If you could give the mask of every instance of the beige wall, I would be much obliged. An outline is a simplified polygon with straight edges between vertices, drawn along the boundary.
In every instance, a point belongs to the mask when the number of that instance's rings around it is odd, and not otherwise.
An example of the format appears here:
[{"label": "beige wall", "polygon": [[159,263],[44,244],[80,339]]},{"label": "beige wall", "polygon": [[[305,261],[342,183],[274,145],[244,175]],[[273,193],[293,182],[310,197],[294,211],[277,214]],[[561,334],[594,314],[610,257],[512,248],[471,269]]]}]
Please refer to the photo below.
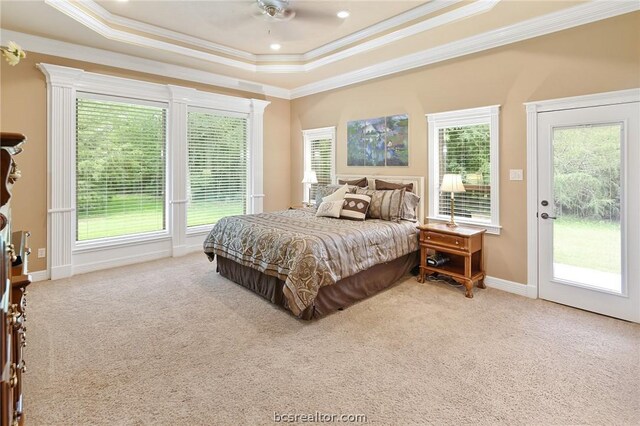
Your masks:
[{"label": "beige wall", "polygon": [[[633,13],[565,31],[449,61],[358,85],[297,99],[291,102],[291,200],[302,200],[302,130],[337,125],[337,173],[354,174],[418,175],[427,177],[427,127],[424,114],[498,104],[502,106],[500,117],[500,217],[503,228],[500,236],[489,235],[486,240],[486,264],[488,275],[526,284],[526,181],[509,181],[509,169],[523,169],[526,176],[526,120],[524,102],[640,87],[640,13]],[[346,166],[346,121],[402,113],[409,113],[409,133],[410,167],[368,168]]]},{"label": "beige wall", "polygon": [[[265,112],[265,210],[270,211],[286,208],[289,204],[302,199],[302,129],[337,125],[337,172],[350,174],[427,175],[426,113],[498,104],[502,105],[500,133],[500,194],[502,235],[487,237],[487,267],[489,275],[522,283],[526,282],[526,182],[508,181],[508,169],[526,169],[526,119],[522,102],[640,87],[640,13],[633,13],[543,37],[472,55],[366,83],[291,101],[267,97],[272,103]],[[252,94],[38,54],[31,53],[17,67],[9,67],[3,60],[0,70],[0,130],[23,132],[30,138],[25,150],[17,159],[24,176],[16,185],[13,203],[15,228],[32,230],[31,247],[46,247],[46,90],[44,77],[34,66],[41,62],[81,68],[88,71],[160,83],[176,84],[213,92],[246,97],[260,97]],[[405,168],[359,168],[346,166],[346,122],[352,120],[407,112],[410,117],[410,166]],[[32,271],[46,268],[45,259],[37,259],[35,255],[30,259]]]},{"label": "beige wall", "polygon": [[37,259],[37,248],[47,247],[47,221],[46,134],[46,84],[44,75],[36,68],[36,64],[42,62],[79,68],[89,71],[158,83],[182,85],[205,91],[244,97],[252,97],[272,101],[265,111],[264,140],[264,189],[265,193],[264,208],[269,211],[287,208],[289,204],[289,193],[281,188],[290,188],[290,144],[289,101],[200,84],[129,71],[83,62],[36,54],[28,52],[28,57],[15,67],[8,66],[3,59],[0,71],[0,130],[8,132],[19,132],[29,136],[24,152],[15,158],[24,176],[15,184],[12,202],[13,229],[24,229],[32,231],[31,244],[34,253],[30,258],[30,271],[46,270],[46,259]]}]

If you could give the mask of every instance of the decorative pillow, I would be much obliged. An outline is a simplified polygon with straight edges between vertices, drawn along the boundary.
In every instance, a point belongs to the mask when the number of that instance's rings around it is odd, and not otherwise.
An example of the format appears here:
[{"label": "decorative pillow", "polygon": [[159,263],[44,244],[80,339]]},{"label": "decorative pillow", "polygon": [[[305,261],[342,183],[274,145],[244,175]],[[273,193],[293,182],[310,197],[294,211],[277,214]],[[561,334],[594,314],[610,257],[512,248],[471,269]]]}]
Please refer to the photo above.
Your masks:
[{"label": "decorative pillow", "polygon": [[320,204],[316,212],[316,217],[329,217],[338,218],[340,217],[343,204],[344,200],[339,200],[335,201],[325,201]]},{"label": "decorative pillow", "polygon": [[340,184],[345,184],[352,185],[358,187],[364,188],[368,186],[367,178],[365,177],[364,177],[360,179],[348,180],[338,180],[339,185]]},{"label": "decorative pillow", "polygon": [[413,192],[413,183],[403,184],[394,183],[376,179],[375,182],[375,190],[389,190],[400,189],[405,188],[407,192]]},{"label": "decorative pillow", "polygon": [[416,221],[418,220],[416,216],[416,209],[418,205],[420,200],[419,196],[412,192],[405,191],[402,211],[401,215],[401,219],[405,220]]},{"label": "decorative pillow", "polygon": [[369,190],[357,189],[355,194],[371,195],[371,202],[368,213],[368,217],[397,222],[400,220],[404,201],[405,189],[388,190]]},{"label": "decorative pillow", "polygon": [[339,217],[354,220],[365,220],[366,216],[371,200],[371,196],[360,194],[346,194],[344,198],[342,210]]},{"label": "decorative pillow", "polygon": [[[316,192],[316,206],[318,206],[323,202],[323,198],[336,192],[336,190],[341,189],[344,185],[338,185],[332,184],[330,185],[322,185],[317,187]],[[348,193],[355,193],[357,187],[353,186],[349,186],[349,190]]]},{"label": "decorative pillow", "polygon": [[341,201],[343,200],[345,195],[349,190],[349,188],[347,184],[345,184],[330,195],[323,197],[323,202],[330,201],[336,201],[340,200]]}]

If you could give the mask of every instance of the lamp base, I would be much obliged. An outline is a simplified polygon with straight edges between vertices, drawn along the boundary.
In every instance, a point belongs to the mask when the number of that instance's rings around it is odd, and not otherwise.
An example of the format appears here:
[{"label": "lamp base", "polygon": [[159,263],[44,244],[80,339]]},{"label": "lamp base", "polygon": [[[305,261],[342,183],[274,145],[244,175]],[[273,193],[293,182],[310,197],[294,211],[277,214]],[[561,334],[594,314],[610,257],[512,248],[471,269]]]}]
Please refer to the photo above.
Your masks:
[{"label": "lamp base", "polygon": [[452,191],[450,198],[450,220],[446,225],[451,228],[455,228],[459,226],[454,222],[454,195]]}]

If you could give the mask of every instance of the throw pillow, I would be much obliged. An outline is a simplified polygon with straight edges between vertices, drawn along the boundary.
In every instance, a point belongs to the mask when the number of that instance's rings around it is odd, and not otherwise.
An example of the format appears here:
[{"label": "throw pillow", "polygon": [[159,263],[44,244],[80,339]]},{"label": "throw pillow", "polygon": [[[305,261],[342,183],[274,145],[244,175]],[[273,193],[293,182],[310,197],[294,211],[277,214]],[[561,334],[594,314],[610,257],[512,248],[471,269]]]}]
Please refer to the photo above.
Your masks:
[{"label": "throw pillow", "polygon": [[368,186],[367,178],[365,177],[364,177],[360,179],[348,180],[340,180],[339,178],[338,183],[341,184],[345,184],[352,185],[354,186],[363,188]]},{"label": "throw pillow", "polygon": [[362,194],[346,194],[344,198],[342,210],[339,217],[354,220],[365,220],[368,209],[370,204],[371,198],[370,196]]},{"label": "throw pillow", "polygon": [[340,200],[341,201],[343,200],[345,195],[349,190],[349,187],[346,183],[345,185],[336,190],[335,192],[323,198],[323,202],[330,201],[336,201]]},{"label": "throw pillow", "polygon": [[371,203],[369,207],[368,217],[397,222],[400,220],[404,201],[405,189],[401,189],[391,190],[366,190],[358,189],[355,194],[362,194],[371,196]]},{"label": "throw pillow", "polygon": [[375,182],[375,190],[389,190],[400,189],[405,188],[407,192],[413,192],[413,183],[404,184],[394,183],[376,179]]},{"label": "throw pillow", "polygon": [[416,210],[420,200],[420,197],[414,193],[405,191],[403,206],[401,215],[401,219],[405,220],[416,221],[418,220],[416,214]]},{"label": "throw pillow", "polygon": [[338,200],[336,201],[325,201],[320,204],[316,212],[316,217],[328,217],[339,218],[340,216],[344,200]]},{"label": "throw pillow", "polygon": [[[316,190],[315,205],[318,206],[323,202],[323,198],[334,193],[339,189],[343,187],[343,185],[329,184],[331,185],[322,185],[318,186]],[[348,193],[355,193],[357,187],[353,186],[349,186]]]}]

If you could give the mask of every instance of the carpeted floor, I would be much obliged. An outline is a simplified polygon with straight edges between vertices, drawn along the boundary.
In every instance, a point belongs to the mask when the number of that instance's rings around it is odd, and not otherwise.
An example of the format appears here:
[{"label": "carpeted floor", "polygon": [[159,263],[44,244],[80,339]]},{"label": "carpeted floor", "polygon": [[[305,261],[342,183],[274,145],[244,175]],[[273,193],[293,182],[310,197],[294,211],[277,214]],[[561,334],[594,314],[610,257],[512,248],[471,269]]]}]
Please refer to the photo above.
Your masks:
[{"label": "carpeted floor", "polygon": [[82,275],[70,279],[32,284],[29,295],[27,364],[29,369],[24,381],[28,425],[109,425],[132,424],[182,425],[271,424],[275,413],[365,414],[368,423],[389,425],[430,424],[640,424],[640,326],[539,300],[533,300],[491,289],[477,290],[474,300],[465,299],[461,290],[443,283],[418,284],[411,276],[387,291],[319,321],[301,322],[245,289],[216,275],[214,266],[200,254]]}]

